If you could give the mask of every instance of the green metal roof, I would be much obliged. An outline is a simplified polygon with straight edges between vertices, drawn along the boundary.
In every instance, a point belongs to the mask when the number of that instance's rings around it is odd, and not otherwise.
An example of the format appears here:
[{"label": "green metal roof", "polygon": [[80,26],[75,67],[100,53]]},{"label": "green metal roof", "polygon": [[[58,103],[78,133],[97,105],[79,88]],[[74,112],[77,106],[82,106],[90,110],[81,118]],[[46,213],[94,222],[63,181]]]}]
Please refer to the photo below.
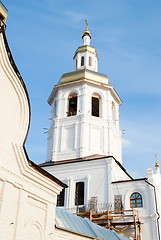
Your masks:
[{"label": "green metal roof", "polygon": [[60,208],[56,208],[56,227],[60,229],[61,229],[84,236],[90,237],[94,239],[111,240],[128,240],[129,238],[123,236],[118,234],[114,231],[104,228],[94,223],[93,223],[86,218],[84,219],[77,216]]}]

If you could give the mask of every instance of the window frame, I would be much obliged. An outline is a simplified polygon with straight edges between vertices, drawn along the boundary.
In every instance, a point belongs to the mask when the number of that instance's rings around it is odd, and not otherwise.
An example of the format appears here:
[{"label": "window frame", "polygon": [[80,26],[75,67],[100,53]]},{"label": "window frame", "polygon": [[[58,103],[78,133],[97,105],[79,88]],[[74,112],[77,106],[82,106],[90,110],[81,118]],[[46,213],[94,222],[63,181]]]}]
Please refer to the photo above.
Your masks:
[{"label": "window frame", "polygon": [[[143,207],[143,202],[142,195],[138,192],[133,192],[130,197],[130,207],[133,208],[138,208]],[[136,196],[133,198],[132,198],[134,194],[136,195],[136,194],[139,196]]]},{"label": "window frame", "polygon": [[62,190],[58,196],[57,194],[57,205],[56,206],[60,207],[64,207],[65,203],[65,189],[62,189]]},{"label": "window frame", "polygon": [[[80,182],[76,182],[75,187],[75,206],[77,206],[81,205],[81,206],[85,204],[85,182],[83,181],[78,181]],[[82,183],[83,187],[82,189],[78,189],[82,187],[77,187],[79,183],[80,186]],[[83,192],[82,196],[80,196],[81,192]]]},{"label": "window frame", "polygon": [[81,56],[81,66],[82,68],[85,64],[85,60],[84,56]]},{"label": "window frame", "polygon": [[[101,117],[101,96],[97,93],[93,93],[91,96],[91,116],[96,117]],[[94,115],[93,113],[94,105],[93,107],[94,102],[93,104],[94,101],[92,100],[97,99],[98,101],[98,114]]]},{"label": "window frame", "polygon": [[[72,92],[74,93],[70,93],[68,96],[67,112],[65,113],[67,113],[67,117],[76,116],[77,115],[78,101],[78,96],[76,92]],[[72,106],[70,105],[71,103],[70,102],[72,98],[75,102],[76,101],[76,106],[73,107],[73,111],[72,109]],[[76,97],[76,100],[75,99]],[[75,108],[77,109],[74,109]]]},{"label": "window frame", "polygon": [[89,56],[89,66],[92,67],[92,58],[93,57]]}]

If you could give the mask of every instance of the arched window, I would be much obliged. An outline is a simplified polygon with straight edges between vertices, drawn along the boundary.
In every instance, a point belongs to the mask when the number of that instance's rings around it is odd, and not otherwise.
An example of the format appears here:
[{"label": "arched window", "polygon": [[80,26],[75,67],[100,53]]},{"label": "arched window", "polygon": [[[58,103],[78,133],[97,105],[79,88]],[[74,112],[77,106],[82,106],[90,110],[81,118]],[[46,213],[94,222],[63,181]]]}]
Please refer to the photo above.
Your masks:
[{"label": "arched window", "polygon": [[77,114],[77,94],[75,93],[73,93],[69,95],[68,100],[68,109],[67,116],[70,117],[68,116],[73,116]]},{"label": "arched window", "polygon": [[92,112],[92,116],[99,117],[100,115],[100,99],[101,99],[99,95],[97,94],[92,94],[92,110],[91,108]]},{"label": "arched window", "polygon": [[130,197],[130,207],[133,208],[143,207],[143,204],[142,197],[138,192],[134,192]]},{"label": "arched window", "polygon": [[84,182],[78,182],[76,183],[75,196],[75,205],[84,205]]},{"label": "arched window", "polygon": [[84,66],[84,56],[82,56],[81,59],[81,66]]},{"label": "arched window", "polygon": [[89,60],[89,66],[92,66],[92,57],[90,55]]}]

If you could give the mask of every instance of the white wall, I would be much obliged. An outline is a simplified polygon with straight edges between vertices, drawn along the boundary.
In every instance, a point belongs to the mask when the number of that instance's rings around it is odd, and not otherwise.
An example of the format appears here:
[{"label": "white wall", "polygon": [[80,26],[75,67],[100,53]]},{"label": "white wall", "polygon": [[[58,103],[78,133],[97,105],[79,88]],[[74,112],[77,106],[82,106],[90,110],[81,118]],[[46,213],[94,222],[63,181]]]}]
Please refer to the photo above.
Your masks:
[{"label": "white wall", "polygon": [[[98,211],[104,211],[108,209],[108,205],[110,210],[114,210],[114,195],[122,195],[122,199],[123,209],[127,210],[131,210],[130,203],[130,197],[132,193],[137,192],[141,194],[143,201],[143,207],[137,208],[136,209],[138,212],[139,218],[141,222],[141,232],[142,240],[154,240],[158,239],[158,230],[157,221],[156,204],[154,192],[154,188],[143,179],[137,180],[131,180],[128,176],[120,167],[113,158],[102,158],[104,159],[91,160],[65,164],[65,162],[60,164],[58,163],[54,165],[46,166],[45,169],[51,173],[55,175],[68,185],[69,187],[65,192],[65,204],[64,208],[72,212],[76,212],[75,199],[75,190],[76,182],[83,181],[85,184],[85,199],[84,205],[90,205],[90,201],[91,197],[98,197]],[[158,208],[158,212],[161,213],[160,204],[160,175],[153,174],[148,180],[156,186],[157,202]]]},{"label": "white wall", "polygon": [[113,207],[113,200],[112,187],[111,182],[115,180],[130,179],[125,173],[118,165],[113,158],[102,158],[94,160],[75,162],[76,163],[60,164],[54,165],[44,167],[47,171],[59,178],[69,186],[69,188],[65,190],[65,208],[75,212],[76,207],[75,204],[75,190],[76,182],[84,181],[85,185],[85,190],[84,205],[90,205],[91,197],[97,197],[99,206],[101,211],[103,210],[107,210],[107,204]]},{"label": "white wall", "polygon": [[[119,106],[112,93],[108,88],[89,83],[84,82],[79,83],[79,82],[72,83],[74,84],[60,85],[56,90],[57,92],[53,100],[51,115],[51,119],[50,127],[48,133],[48,142],[47,161],[58,161],[60,160],[77,158],[87,156],[94,154],[110,155],[114,156],[117,160],[121,162],[121,132],[119,129]],[[77,115],[73,116],[67,117],[68,107],[68,97],[71,92],[77,93],[78,98],[77,109]],[[100,117],[91,116],[91,98],[93,93],[97,93],[101,97],[100,102]],[[112,101],[115,106],[115,119],[112,118]],[[57,115],[54,116],[55,101],[58,102],[57,107]]]},{"label": "white wall", "polygon": [[93,238],[81,236],[81,235],[76,234],[66,231],[59,229],[55,229],[55,231],[54,240],[77,240],[75,239],[80,240],[90,240],[90,239],[92,240]]},{"label": "white wall", "polygon": [[[57,196],[63,188],[63,184],[58,182],[51,176],[50,178],[38,171],[34,165],[28,161],[23,145],[28,131],[30,114],[29,108],[29,104],[23,82],[18,78],[9,61],[4,44],[2,33],[0,35],[0,109],[1,113],[0,122],[0,227],[0,239],[14,240],[18,240],[22,239],[27,240],[29,239],[44,240],[58,239],[54,237],[59,235],[59,239],[77,239],[69,234],[64,237],[60,235],[58,229],[55,234],[55,209]],[[78,239],[86,239],[78,236]]]},{"label": "white wall", "polygon": [[113,194],[116,195],[122,195],[123,207],[125,209],[131,209],[130,204],[130,197],[132,193],[137,192],[142,196],[143,206],[144,207],[135,208],[138,212],[139,218],[142,224],[141,223],[141,228],[142,240],[144,240],[148,239],[153,240],[158,239],[157,230],[157,218],[155,204],[155,200],[153,190],[149,184],[144,181],[146,180],[140,180],[136,181],[131,181],[127,182],[113,183]]}]

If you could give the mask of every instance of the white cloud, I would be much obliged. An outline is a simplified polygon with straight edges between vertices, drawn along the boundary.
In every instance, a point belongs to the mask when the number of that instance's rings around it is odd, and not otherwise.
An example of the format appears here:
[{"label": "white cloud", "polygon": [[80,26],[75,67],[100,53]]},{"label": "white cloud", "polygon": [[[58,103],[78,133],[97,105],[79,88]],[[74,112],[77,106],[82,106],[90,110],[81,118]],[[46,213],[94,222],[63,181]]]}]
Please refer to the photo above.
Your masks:
[{"label": "white cloud", "polygon": [[79,22],[84,19],[90,19],[88,18],[90,17],[85,14],[80,12],[71,11],[67,10],[65,13],[66,16],[71,18],[73,20],[77,22]]},{"label": "white cloud", "polygon": [[123,138],[122,139],[122,147],[124,148],[128,148],[132,146],[132,142],[130,140]]}]

